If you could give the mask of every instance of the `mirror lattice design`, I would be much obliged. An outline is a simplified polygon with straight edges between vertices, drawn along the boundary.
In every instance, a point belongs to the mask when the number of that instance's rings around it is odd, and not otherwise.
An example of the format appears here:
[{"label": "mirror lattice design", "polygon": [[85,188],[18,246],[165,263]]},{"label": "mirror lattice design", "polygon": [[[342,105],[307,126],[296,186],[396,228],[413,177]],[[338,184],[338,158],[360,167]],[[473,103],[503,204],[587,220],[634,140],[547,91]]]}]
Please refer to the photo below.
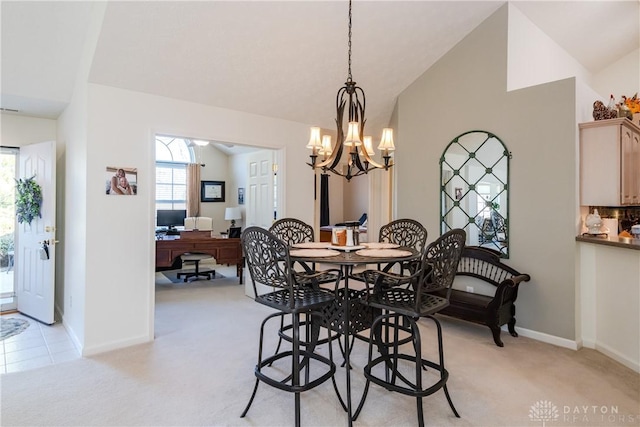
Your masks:
[{"label": "mirror lattice design", "polygon": [[508,226],[509,162],[511,155],[502,141],[492,133],[484,131],[471,131],[458,136],[449,143],[440,159],[441,185],[441,234],[455,228],[463,228],[467,233],[467,245],[480,246],[497,251],[504,258],[508,258],[509,238]]}]

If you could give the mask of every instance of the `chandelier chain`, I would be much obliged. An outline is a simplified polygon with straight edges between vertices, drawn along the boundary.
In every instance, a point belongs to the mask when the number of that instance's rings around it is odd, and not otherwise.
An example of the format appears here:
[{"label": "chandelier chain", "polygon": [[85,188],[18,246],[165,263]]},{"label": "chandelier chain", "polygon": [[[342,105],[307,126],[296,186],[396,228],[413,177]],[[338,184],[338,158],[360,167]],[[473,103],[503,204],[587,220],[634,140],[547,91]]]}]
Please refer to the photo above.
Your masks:
[{"label": "chandelier chain", "polygon": [[[346,83],[338,91],[336,98],[336,109],[337,139],[335,145],[331,144],[331,135],[321,135],[321,127],[312,127],[309,142],[306,147],[311,149],[311,162],[307,164],[314,169],[320,168],[323,174],[330,172],[345,178],[349,181],[354,177],[366,174],[370,171],[376,169],[389,170],[392,165],[390,152],[395,150],[393,139],[393,131],[390,127],[383,129],[383,135],[379,146],[384,162],[379,164],[371,156],[375,155],[370,136],[364,136],[365,112],[365,97],[364,90],[356,85],[352,77],[352,0],[349,0],[348,19],[348,74]],[[343,152],[347,154],[346,164],[341,164]],[[345,118],[347,119],[348,127],[345,133]]]},{"label": "chandelier chain", "polygon": [[352,5],[351,0],[349,1],[348,30],[348,76],[347,81],[350,82],[352,81],[351,62],[352,44],[351,40],[352,34]]}]

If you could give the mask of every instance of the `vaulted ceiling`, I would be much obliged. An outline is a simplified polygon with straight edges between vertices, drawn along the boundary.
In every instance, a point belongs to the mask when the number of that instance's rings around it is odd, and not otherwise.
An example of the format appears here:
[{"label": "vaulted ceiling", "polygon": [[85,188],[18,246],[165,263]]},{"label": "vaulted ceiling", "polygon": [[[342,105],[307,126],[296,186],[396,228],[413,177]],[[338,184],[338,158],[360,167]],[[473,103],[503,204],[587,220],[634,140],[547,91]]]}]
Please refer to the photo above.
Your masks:
[{"label": "vaulted ceiling", "polygon": [[[336,92],[347,78],[347,37],[348,1],[121,1],[109,1],[102,17],[97,2],[22,1],[1,3],[2,35],[2,107],[30,116],[56,118],[70,101],[94,20],[98,15],[98,42],[90,66],[90,82],[332,128],[334,124]],[[353,5],[352,64],[353,79],[366,91],[368,126],[372,135],[387,124],[398,94],[465,36],[502,5],[504,1],[355,1]],[[591,72],[597,72],[638,48],[640,14],[638,1],[517,1],[515,6]]]}]

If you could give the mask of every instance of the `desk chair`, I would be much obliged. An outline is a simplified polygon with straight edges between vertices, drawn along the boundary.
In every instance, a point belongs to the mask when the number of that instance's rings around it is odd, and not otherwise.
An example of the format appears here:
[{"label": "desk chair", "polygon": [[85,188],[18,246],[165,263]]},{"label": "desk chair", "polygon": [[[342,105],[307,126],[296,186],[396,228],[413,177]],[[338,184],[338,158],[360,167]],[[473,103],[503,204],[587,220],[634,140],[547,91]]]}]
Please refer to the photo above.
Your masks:
[{"label": "desk chair", "polygon": [[184,221],[184,230],[200,230],[205,231],[212,230],[212,218],[208,217],[187,217]]},{"label": "desk chair", "polygon": [[194,277],[196,281],[199,277],[206,277],[207,280],[210,280],[212,276],[215,278],[215,270],[206,270],[200,271],[200,263],[207,260],[211,260],[215,259],[210,255],[208,254],[198,253],[186,253],[181,256],[181,259],[184,267],[185,264],[190,264],[194,265],[194,271],[182,271],[177,273],[178,278],[184,277],[185,284],[190,279]]},{"label": "desk chair", "polygon": [[[215,265],[215,260],[211,255],[204,253],[191,253],[182,254],[181,259],[184,267],[185,264],[194,266],[194,271],[182,271],[177,274],[178,278],[184,277],[184,282],[188,282],[192,277],[196,280],[200,277],[205,277],[209,281],[213,276],[215,279],[215,269],[210,269],[201,271],[200,266],[208,261],[213,260],[213,265]],[[206,217],[187,217],[184,221],[184,226],[185,230],[198,230],[205,231],[212,230],[212,218]]]}]

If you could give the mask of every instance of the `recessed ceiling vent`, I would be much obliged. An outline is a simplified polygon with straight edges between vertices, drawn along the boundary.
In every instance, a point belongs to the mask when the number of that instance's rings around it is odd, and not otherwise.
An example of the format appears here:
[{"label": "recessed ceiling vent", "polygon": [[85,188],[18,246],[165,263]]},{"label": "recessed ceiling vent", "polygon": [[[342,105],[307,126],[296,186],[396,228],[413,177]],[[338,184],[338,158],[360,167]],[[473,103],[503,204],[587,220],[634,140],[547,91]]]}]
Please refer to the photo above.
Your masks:
[{"label": "recessed ceiling vent", "polygon": [[20,111],[16,109],[15,109],[0,107],[0,111],[9,112],[17,113]]}]

